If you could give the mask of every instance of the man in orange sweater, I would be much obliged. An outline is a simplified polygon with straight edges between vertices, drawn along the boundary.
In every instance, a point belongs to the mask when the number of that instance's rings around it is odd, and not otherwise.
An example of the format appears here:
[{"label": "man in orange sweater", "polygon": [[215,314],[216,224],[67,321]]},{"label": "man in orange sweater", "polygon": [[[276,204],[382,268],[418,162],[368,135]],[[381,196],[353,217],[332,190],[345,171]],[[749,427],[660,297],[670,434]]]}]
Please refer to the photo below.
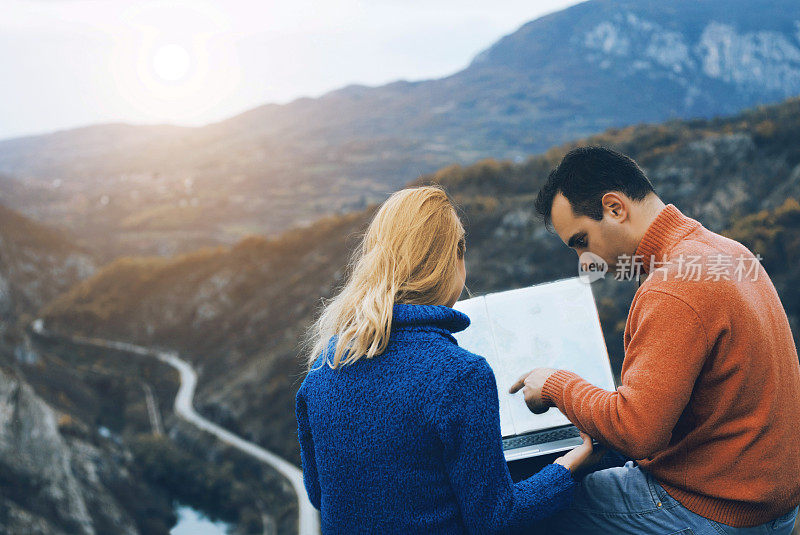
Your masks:
[{"label": "man in orange sweater", "polygon": [[510,391],[523,390],[528,407],[538,414],[556,406],[581,430],[632,459],[625,466],[596,471],[583,479],[572,506],[549,520],[546,533],[682,533],[790,533],[800,504],[800,365],[787,316],[772,282],[760,262],[744,245],[710,231],[672,205],[663,203],[640,168],[630,158],[606,148],[589,147],[571,150],[549,177],[536,200],[536,209],[565,243],[580,255],[587,252],[600,256],[616,274],[645,275],[631,303],[624,334],[625,355],[619,387],[614,392],[595,387],[571,371],[538,368],[520,378]]}]

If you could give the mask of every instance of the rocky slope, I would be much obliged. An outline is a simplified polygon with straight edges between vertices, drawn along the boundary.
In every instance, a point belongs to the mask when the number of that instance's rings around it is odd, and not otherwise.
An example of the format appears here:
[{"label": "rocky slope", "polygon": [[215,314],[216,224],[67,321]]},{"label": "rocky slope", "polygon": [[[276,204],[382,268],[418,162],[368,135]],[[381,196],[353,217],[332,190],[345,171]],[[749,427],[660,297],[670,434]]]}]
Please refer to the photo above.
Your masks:
[{"label": "rocky slope", "polygon": [[[272,241],[255,235],[230,248],[206,249],[169,259],[155,257],[118,259],[58,298],[41,312],[47,325],[59,330],[178,348],[185,359],[194,363],[200,375],[196,408],[210,419],[287,457],[298,460],[296,445],[281,438],[295,434],[293,418],[286,419],[286,408],[291,406],[302,370],[295,358],[297,341],[307,320],[312,317],[319,296],[329,293],[331,285],[343,277],[348,245],[353,247],[364,218],[362,213],[321,221],[312,228],[296,230]],[[244,423],[239,416],[257,407],[258,416]]]},{"label": "rocky slope", "polygon": [[91,275],[96,269],[95,260],[88,250],[74,244],[74,240],[63,231],[40,224],[7,207],[0,204],[0,330],[13,319],[23,314],[33,314],[43,305],[79,281]]},{"label": "rocky slope", "polygon": [[[177,420],[170,412],[177,388],[177,375],[154,359],[132,358],[130,354],[92,349],[33,334],[28,325],[41,306],[95,271],[95,260],[65,233],[33,221],[0,204],[0,422],[0,532],[42,534],[167,534],[176,522],[175,502],[184,503],[235,526],[235,533],[261,533],[265,519],[279,530],[291,532],[297,520],[291,491],[274,472]],[[155,430],[146,406],[146,394],[150,392],[156,411],[163,413],[166,436]]]},{"label": "rocky slope", "polygon": [[[166,532],[176,519],[165,493],[145,486],[129,450],[109,436],[103,437],[64,402],[64,392],[52,383],[45,399],[32,385],[42,383],[47,373],[45,357],[25,333],[25,326],[41,306],[95,271],[95,261],[88,251],[78,246],[62,231],[40,224],[5,206],[0,205],[0,524],[4,533],[78,534]],[[61,379],[75,379],[74,370],[62,370]],[[145,495],[138,503],[130,498],[140,493]]]},{"label": "rocky slope", "polygon": [[0,522],[4,533],[19,533],[48,535],[71,534],[90,535],[108,533],[130,534],[149,533],[167,533],[175,518],[164,494],[142,484],[140,474],[129,451],[110,440],[101,438],[76,424],[68,414],[55,410],[41,399],[25,381],[8,372],[0,370],[0,507]]}]

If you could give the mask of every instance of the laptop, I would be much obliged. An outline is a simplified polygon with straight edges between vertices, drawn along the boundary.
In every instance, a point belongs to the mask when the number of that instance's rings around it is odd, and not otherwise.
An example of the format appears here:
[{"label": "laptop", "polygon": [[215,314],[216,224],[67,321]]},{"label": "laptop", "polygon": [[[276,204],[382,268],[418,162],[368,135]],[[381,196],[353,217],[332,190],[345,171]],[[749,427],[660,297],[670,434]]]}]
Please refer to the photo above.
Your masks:
[{"label": "laptop", "polygon": [[494,373],[498,388],[501,430],[505,457],[508,462],[572,449],[582,443],[578,429],[555,407],[540,415],[532,414],[525,404],[522,390],[513,395],[507,391],[520,376],[536,367],[549,367],[573,371],[596,386],[613,391],[616,387],[590,284],[574,277],[503,292],[493,293],[457,302],[453,308],[467,314],[472,322],[468,328],[453,335],[461,347],[486,358]]}]

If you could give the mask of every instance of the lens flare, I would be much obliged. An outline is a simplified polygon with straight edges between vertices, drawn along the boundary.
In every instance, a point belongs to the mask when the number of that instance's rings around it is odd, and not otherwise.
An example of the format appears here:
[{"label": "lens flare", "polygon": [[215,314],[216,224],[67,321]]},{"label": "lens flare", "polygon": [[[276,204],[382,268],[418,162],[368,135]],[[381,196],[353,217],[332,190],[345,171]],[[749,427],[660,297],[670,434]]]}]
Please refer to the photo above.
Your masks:
[{"label": "lens flare", "polygon": [[189,72],[191,65],[191,58],[188,51],[182,46],[175,44],[169,44],[159,48],[152,57],[152,66],[156,75],[166,81],[174,82],[184,79]]}]

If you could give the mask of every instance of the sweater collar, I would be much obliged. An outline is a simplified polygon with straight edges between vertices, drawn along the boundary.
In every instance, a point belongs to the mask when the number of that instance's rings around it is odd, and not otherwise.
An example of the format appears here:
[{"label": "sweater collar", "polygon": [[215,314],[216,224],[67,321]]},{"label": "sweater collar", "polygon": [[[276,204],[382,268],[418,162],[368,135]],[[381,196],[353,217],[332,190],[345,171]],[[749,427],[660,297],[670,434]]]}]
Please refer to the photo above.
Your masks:
[{"label": "sweater collar", "polygon": [[669,250],[682,238],[701,225],[698,221],[684,215],[674,204],[667,204],[659,213],[647,229],[638,246],[634,257],[642,260],[641,270],[645,273],[649,271],[651,257],[655,262],[660,262]]},{"label": "sweater collar", "polygon": [[450,307],[442,305],[425,305],[399,304],[393,305],[393,313],[390,338],[403,338],[407,333],[417,331],[432,331],[439,332],[451,338],[451,333],[462,331],[470,325],[470,320],[467,315]]}]

